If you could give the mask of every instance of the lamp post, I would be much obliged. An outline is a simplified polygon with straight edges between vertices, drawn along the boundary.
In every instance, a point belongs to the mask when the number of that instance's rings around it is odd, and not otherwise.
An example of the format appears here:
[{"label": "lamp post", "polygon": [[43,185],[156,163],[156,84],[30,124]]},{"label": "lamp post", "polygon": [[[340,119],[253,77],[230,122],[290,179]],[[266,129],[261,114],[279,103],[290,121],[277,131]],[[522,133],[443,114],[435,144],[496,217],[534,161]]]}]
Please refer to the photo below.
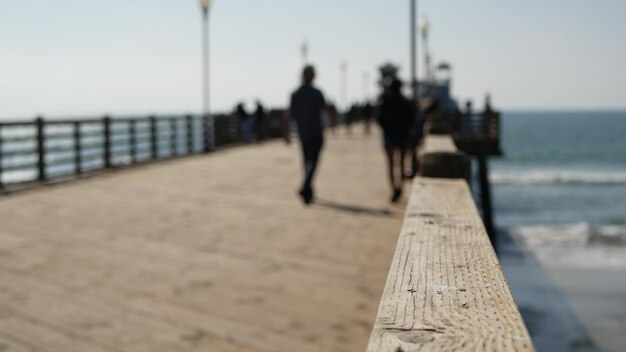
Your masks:
[{"label": "lamp post", "polygon": [[430,83],[431,77],[431,73],[430,62],[431,56],[429,52],[428,43],[428,38],[430,29],[430,25],[427,18],[423,18],[418,25],[422,35],[423,49],[425,61],[425,65],[426,81]]},{"label": "lamp post", "polygon": [[202,11],[203,19],[203,26],[202,30],[203,34],[202,44],[203,48],[203,53],[202,57],[203,63],[203,91],[202,95],[203,105],[203,115],[204,137],[204,150],[207,152],[214,148],[213,124],[213,120],[210,113],[209,84],[209,22],[208,24],[209,16],[209,11],[213,1],[211,0],[198,0]]},{"label": "lamp post", "polygon": [[369,102],[369,74],[367,71],[363,73],[363,93],[365,102]]},{"label": "lamp post", "polygon": [[344,107],[344,109],[347,109],[349,104],[348,103],[348,97],[347,76],[348,64],[346,61],[342,61],[340,65],[341,81],[341,88],[340,88],[342,100],[342,104]]},{"label": "lamp post", "polygon": [[308,47],[308,42],[305,38],[305,40],[303,40],[301,47],[301,54],[303,63],[303,67],[304,66],[308,65],[308,53],[309,45]]},{"label": "lamp post", "polygon": [[417,102],[418,98],[418,92],[417,69],[417,62],[416,58],[417,54],[417,47],[416,32],[417,28],[416,24],[417,6],[417,0],[411,0],[410,17],[410,31],[411,69],[411,85],[413,97],[413,101]]}]

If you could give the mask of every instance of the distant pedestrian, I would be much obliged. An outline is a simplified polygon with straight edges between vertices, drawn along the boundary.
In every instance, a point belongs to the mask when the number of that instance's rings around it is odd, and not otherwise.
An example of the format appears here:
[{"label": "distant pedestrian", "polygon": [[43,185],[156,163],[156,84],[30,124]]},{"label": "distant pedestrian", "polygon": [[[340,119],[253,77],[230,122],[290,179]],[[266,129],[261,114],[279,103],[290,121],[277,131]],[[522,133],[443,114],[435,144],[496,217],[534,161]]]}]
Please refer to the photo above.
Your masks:
[{"label": "distant pedestrian", "polygon": [[295,119],[299,136],[301,143],[304,168],[304,178],[299,193],[305,204],[309,204],[314,200],[313,180],[319,159],[324,140],[323,135],[324,124],[323,119],[323,112],[326,111],[330,118],[334,120],[334,112],[327,106],[323,93],[312,85],[315,78],[315,71],[313,66],[307,65],[304,69],[302,75],[302,85],[291,95],[290,106],[289,110],[285,114],[283,131],[286,142],[290,143],[289,127],[289,121],[291,118]]},{"label": "distant pedestrian", "polygon": [[331,134],[335,135],[335,128],[337,125],[337,110],[333,102],[331,101],[327,103],[327,105],[330,112],[330,113],[327,114],[327,126],[329,127]]},{"label": "distant pedestrian", "polygon": [[264,108],[260,101],[256,100],[256,110],[254,116],[254,128],[256,136],[256,141],[263,141],[265,134],[265,116],[266,116]]},{"label": "distant pedestrian", "polygon": [[251,138],[250,117],[246,111],[244,107],[243,103],[239,103],[235,109],[235,113],[239,122],[240,133],[242,140],[246,142],[250,142]]},{"label": "distant pedestrian", "polygon": [[409,132],[413,127],[414,121],[413,110],[410,102],[401,94],[402,82],[395,77],[385,86],[378,112],[377,120],[383,131],[384,143],[385,150],[388,162],[388,174],[392,189],[391,202],[398,202],[402,194],[403,174],[404,159],[409,141]]},{"label": "distant pedestrian", "polygon": [[484,114],[485,115],[487,116],[493,114],[494,112],[491,105],[491,97],[489,93],[487,93],[485,97]]},{"label": "distant pedestrian", "polygon": [[471,100],[467,100],[466,103],[465,111],[464,116],[466,122],[465,125],[467,126],[469,134],[474,135],[479,134],[480,132],[480,128],[475,122],[476,119],[473,112],[473,103]]},{"label": "distant pedestrian", "polygon": [[365,135],[370,135],[370,129],[371,121],[373,113],[373,107],[368,100],[363,107],[362,114],[363,112],[364,129]]},{"label": "distant pedestrian", "polygon": [[345,111],[344,118],[345,125],[346,131],[346,133],[349,137],[351,134],[351,128],[353,123],[355,122],[357,113],[356,110],[356,106],[352,105],[350,108]]},{"label": "distant pedestrian", "polygon": [[419,110],[419,104],[417,99],[410,99],[411,110],[411,114],[413,118],[413,124],[409,131],[408,152],[410,156],[410,166],[404,173],[404,178],[411,179],[416,176],[419,171],[418,146],[420,145],[423,134],[423,120],[420,115]]}]

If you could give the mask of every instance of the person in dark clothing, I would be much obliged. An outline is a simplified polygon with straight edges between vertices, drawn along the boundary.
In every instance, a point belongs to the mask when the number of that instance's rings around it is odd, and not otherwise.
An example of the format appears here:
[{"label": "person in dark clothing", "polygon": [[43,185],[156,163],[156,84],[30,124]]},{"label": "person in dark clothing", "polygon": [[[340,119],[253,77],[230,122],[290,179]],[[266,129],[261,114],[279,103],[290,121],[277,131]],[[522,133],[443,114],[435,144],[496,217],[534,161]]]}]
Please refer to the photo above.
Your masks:
[{"label": "person in dark clothing", "polygon": [[487,93],[485,97],[484,115],[488,116],[494,113],[494,110],[492,109],[491,102],[491,97],[489,93]]},{"label": "person in dark clothing", "polygon": [[265,135],[265,111],[261,102],[257,100],[256,103],[256,110],[254,116],[255,120],[254,121],[254,128],[256,136],[257,141],[259,142],[263,140]]},{"label": "person in dark clothing", "polygon": [[400,199],[402,193],[403,171],[404,157],[408,146],[409,138],[409,131],[413,128],[414,122],[411,103],[402,95],[401,90],[402,84],[400,80],[394,78],[390,83],[383,93],[378,113],[377,120],[383,131],[384,145],[388,162],[388,169],[389,177],[393,193],[392,194],[391,201],[395,203]]},{"label": "person in dark clothing", "polygon": [[331,118],[334,119],[334,113],[328,107],[322,92],[312,85],[315,75],[314,67],[309,65],[304,68],[302,76],[303,83],[291,96],[290,107],[285,115],[283,132],[286,142],[290,143],[289,126],[289,121],[291,118],[295,119],[299,137],[301,142],[304,165],[304,179],[301,187],[299,193],[305,204],[309,204],[314,200],[313,181],[324,140],[323,135],[323,111],[326,111]]},{"label": "person in dark clothing", "polygon": [[363,112],[364,129],[365,135],[370,135],[370,126],[372,118],[373,112],[373,107],[368,100],[363,107]]},{"label": "person in dark clothing", "polygon": [[422,128],[421,130],[422,119],[420,118],[418,102],[416,99],[410,99],[411,114],[413,121],[412,125],[408,132],[407,153],[410,160],[410,165],[403,172],[403,179],[411,179],[416,176],[419,170],[418,147],[421,141],[422,135]]},{"label": "person in dark clothing", "polygon": [[344,116],[345,118],[345,122],[346,133],[349,137],[351,134],[351,127],[354,122],[355,122],[357,115],[357,108],[354,104],[345,112]]},{"label": "person in dark clothing", "polygon": [[236,106],[235,113],[239,122],[240,132],[241,137],[244,142],[249,142],[251,138],[250,134],[249,121],[249,116],[244,107],[244,103],[240,103]]}]

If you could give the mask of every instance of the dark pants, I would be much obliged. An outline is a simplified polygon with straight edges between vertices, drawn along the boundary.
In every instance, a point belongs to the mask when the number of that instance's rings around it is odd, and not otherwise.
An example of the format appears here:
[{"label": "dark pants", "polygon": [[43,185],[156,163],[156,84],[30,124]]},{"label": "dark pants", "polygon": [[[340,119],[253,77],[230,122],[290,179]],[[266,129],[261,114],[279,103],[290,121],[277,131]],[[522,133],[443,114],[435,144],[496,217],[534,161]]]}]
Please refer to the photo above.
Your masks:
[{"label": "dark pants", "polygon": [[312,191],[312,184],[323,143],[323,135],[317,136],[300,136],[302,148],[304,165],[304,179],[301,191]]}]

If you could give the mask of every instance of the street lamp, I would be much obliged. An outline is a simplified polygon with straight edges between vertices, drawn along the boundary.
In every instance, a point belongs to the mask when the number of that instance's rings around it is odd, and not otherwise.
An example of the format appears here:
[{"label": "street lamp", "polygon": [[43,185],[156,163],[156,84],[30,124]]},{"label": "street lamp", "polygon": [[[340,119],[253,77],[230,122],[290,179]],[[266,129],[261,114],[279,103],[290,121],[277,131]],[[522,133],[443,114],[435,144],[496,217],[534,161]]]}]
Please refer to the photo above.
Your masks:
[{"label": "street lamp", "polygon": [[199,0],[199,4],[201,8],[203,17],[203,40],[203,109],[204,143],[204,150],[208,152],[210,150],[214,148],[213,121],[210,112],[209,89],[209,25],[208,21],[209,17],[209,11],[213,1],[211,0]]},{"label": "street lamp", "polygon": [[367,71],[363,73],[363,91],[364,99],[366,103],[369,102],[369,85],[370,81],[369,74]]},{"label": "street lamp", "polygon": [[417,64],[416,59],[417,51],[416,28],[417,2],[417,0],[411,0],[410,13],[410,44],[411,56],[410,54],[411,62],[411,85],[413,97],[414,102],[418,100],[418,92],[417,69]]},{"label": "street lamp", "polygon": [[347,76],[348,64],[346,61],[342,61],[340,65],[341,79],[341,84],[340,93],[342,97],[342,105],[344,105],[344,108],[347,109],[349,105],[347,95],[348,97]]},{"label": "street lamp", "polygon": [[431,77],[430,59],[431,59],[428,46],[428,38],[430,30],[430,25],[428,19],[424,17],[419,23],[419,28],[421,32],[422,36],[423,48],[425,62],[426,82],[430,81]]},{"label": "street lamp", "polygon": [[301,46],[301,54],[303,62],[303,64],[305,67],[308,63],[308,51],[309,47],[308,42],[305,38],[302,43]]}]

